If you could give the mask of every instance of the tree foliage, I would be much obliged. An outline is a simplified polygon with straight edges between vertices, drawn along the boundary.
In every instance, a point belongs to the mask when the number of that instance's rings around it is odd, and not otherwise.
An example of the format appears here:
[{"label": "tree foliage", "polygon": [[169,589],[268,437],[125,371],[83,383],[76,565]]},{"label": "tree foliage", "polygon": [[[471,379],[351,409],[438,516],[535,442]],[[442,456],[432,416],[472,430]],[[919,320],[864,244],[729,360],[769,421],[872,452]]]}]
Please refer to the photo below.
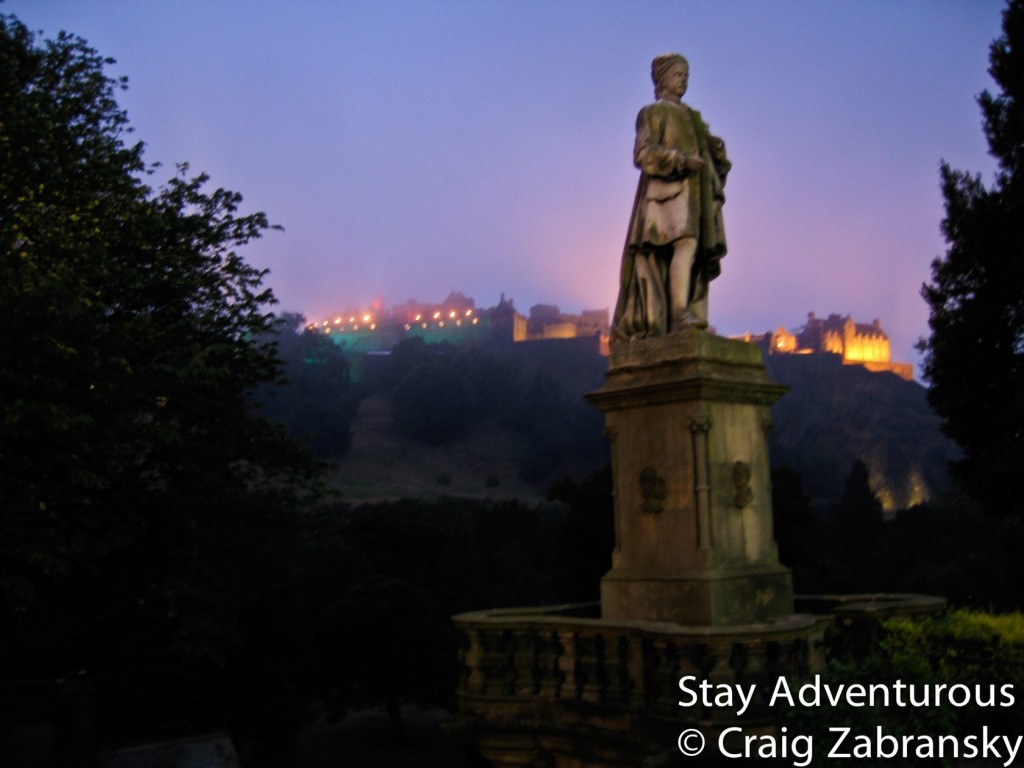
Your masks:
[{"label": "tree foliage", "polygon": [[775,537],[781,562],[792,571],[795,591],[802,594],[901,592],[942,595],[953,605],[992,610],[1012,610],[1021,604],[1015,538],[1007,535],[1006,526],[996,525],[966,493],[947,493],[927,503],[902,510],[889,519],[882,519],[877,499],[870,489],[862,466],[852,466],[840,503],[829,507],[812,507],[803,490],[800,475],[787,469],[772,472],[772,501]]},{"label": "tree foliage", "polygon": [[397,383],[392,395],[392,421],[398,433],[435,445],[451,440],[465,433],[476,418],[477,405],[473,388],[459,373],[456,368],[436,362],[417,365]]},{"label": "tree foliage", "polygon": [[595,351],[547,357],[524,348],[513,354],[502,350],[426,343],[416,337],[397,344],[376,378],[376,388],[391,392],[393,429],[400,435],[436,445],[447,443],[465,436],[476,425],[491,419],[491,429],[506,429],[526,439],[528,449],[515,460],[519,476],[530,483],[554,482],[566,475],[580,476],[607,462],[607,442],[602,435],[603,420],[600,412],[584,401],[583,394],[599,387],[607,362]]},{"label": "tree foliage", "polygon": [[918,344],[924,355],[924,372],[931,385],[929,400],[944,419],[946,432],[963,447],[965,454],[957,469],[968,490],[991,511],[1019,514],[1024,507],[1016,482],[1024,452],[1024,100],[1024,2],[1011,0],[1003,15],[1003,36],[993,43],[990,53],[990,73],[1001,90],[997,95],[986,91],[979,96],[989,148],[999,167],[994,184],[988,188],[978,175],[942,166],[942,187],[947,209],[942,227],[949,246],[946,255],[932,262],[932,280],[921,291],[929,306],[931,335]]},{"label": "tree foliage", "polygon": [[[848,726],[854,734],[884,734],[898,741],[926,736],[938,743],[949,736],[961,739],[984,732],[1014,731],[1024,709],[1016,692],[1009,699],[1000,694],[1009,685],[1007,692],[1019,691],[1024,678],[1024,617],[1019,613],[997,615],[960,609],[935,617],[914,616],[881,621],[876,646],[867,654],[843,652],[834,653],[821,673],[820,681],[836,689],[841,685],[881,685],[891,690],[898,680],[904,685],[903,700],[928,700],[928,706],[897,706],[895,700],[859,701],[853,707],[848,699],[833,707],[793,707],[784,715],[789,731],[809,735],[818,743],[832,743],[838,726]],[[897,750],[883,761],[886,766],[957,765],[970,761],[949,756],[948,748],[944,758],[921,758],[912,747],[904,754]],[[810,768],[860,765],[862,760],[853,757],[828,757],[828,750],[818,750],[806,760]],[[975,694],[967,697],[952,695],[964,687]]]},{"label": "tree foliage", "polygon": [[[263,284],[265,272],[247,264],[236,251],[269,227],[264,214],[239,215],[240,195],[223,189],[208,190],[205,176],[188,177],[186,165],[160,188],[150,188],[141,143],[131,143],[127,117],[115,100],[124,83],[104,74],[109,63],[79,38],[64,33],[41,44],[14,16],[0,17],[0,518],[0,675],[57,675],[82,669],[103,674],[152,674],[194,701],[181,707],[194,713],[217,709],[206,694],[231,687],[232,665],[270,640],[253,641],[252,606],[273,601],[258,585],[267,574],[283,568],[289,515],[317,466],[279,430],[251,414],[250,391],[282,374],[270,332],[272,294]],[[158,695],[175,700],[167,688]]]},{"label": "tree foliage", "polygon": [[341,457],[351,449],[352,425],[358,403],[351,378],[351,366],[341,349],[326,336],[302,330],[306,320],[301,315],[285,312],[278,318],[276,332],[272,338],[276,341],[279,355],[284,366],[285,382],[277,382],[261,388],[257,396],[258,411],[269,420],[282,425],[291,436],[304,442],[312,448],[318,456],[325,459]]}]

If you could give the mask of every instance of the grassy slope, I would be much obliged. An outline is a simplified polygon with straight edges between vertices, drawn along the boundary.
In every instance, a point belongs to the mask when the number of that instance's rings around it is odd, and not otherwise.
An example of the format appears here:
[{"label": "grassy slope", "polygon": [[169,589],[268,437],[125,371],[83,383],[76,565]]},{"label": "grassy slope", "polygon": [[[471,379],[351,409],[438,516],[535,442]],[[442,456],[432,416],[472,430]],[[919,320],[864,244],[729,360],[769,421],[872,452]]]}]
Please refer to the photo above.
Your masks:
[{"label": "grassy slope", "polygon": [[[491,497],[498,498],[543,499],[547,486],[528,484],[517,477],[516,458],[528,449],[525,439],[499,427],[492,422],[484,422],[475,426],[466,437],[446,445],[434,446],[414,442],[394,435],[389,430],[390,402],[384,395],[374,395],[361,402],[353,428],[352,452],[339,461],[331,477],[331,485],[341,492],[343,499],[358,502],[409,497],[426,497],[444,495],[480,498]],[[445,475],[451,479],[446,484],[442,479]]]}]

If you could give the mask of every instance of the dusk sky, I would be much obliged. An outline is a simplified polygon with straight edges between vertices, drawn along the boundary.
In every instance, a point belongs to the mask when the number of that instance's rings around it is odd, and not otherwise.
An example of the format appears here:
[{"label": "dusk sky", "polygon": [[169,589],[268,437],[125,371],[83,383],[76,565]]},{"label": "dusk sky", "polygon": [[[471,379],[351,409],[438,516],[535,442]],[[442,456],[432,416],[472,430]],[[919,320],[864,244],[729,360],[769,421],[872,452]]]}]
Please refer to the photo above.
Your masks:
[{"label": "dusk sky", "polygon": [[808,312],[849,314],[866,323],[878,317],[892,338],[895,359],[919,362],[912,344],[927,331],[927,308],[918,293],[932,259],[944,252],[938,171],[941,160],[993,179],[975,96],[993,83],[987,74],[989,43],[1000,34],[1002,2],[989,0],[629,2],[566,0],[373,2],[168,0],[9,0],[0,7],[48,37],[63,29],[86,38],[101,54],[118,59],[108,74],[129,76],[129,89],[120,99],[151,161],[165,164],[156,178],[168,177],[178,161],[210,174],[213,184],[242,192],[244,211],[262,210],[284,228],[245,250],[248,262],[268,269],[280,306],[318,321],[348,306],[441,300],[454,288],[491,307],[503,291],[524,314],[535,303],[554,303],[567,311],[614,306],[622,247],[638,174],[631,160],[636,112],[653,98],[649,60],[662,52],[679,51],[691,61],[690,92],[684,97],[725,141],[732,164],[725,211],[729,253],[711,290],[710,321],[722,335],[799,326]]}]

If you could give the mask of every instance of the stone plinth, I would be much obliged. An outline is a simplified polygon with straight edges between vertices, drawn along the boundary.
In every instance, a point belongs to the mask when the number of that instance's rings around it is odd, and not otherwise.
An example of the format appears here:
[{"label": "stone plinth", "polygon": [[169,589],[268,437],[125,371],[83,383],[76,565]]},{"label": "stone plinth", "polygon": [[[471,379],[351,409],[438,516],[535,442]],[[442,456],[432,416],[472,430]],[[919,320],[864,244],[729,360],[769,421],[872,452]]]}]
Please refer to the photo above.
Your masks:
[{"label": "stone plinth", "polygon": [[693,328],[675,334],[614,344],[606,384],[587,398],[605,413],[612,454],[616,524],[616,543],[610,572],[601,581],[602,618],[613,620],[643,620],[707,626],[750,624],[788,615],[794,611],[790,572],[779,563],[773,539],[767,430],[770,426],[770,407],[786,390],[767,378],[758,348]]}]

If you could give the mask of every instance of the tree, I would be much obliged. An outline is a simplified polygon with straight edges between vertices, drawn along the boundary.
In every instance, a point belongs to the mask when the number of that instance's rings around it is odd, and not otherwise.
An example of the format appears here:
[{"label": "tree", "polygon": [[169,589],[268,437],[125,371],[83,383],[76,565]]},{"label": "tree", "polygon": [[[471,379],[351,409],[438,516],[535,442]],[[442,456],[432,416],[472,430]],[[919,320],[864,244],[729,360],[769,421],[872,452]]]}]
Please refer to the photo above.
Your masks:
[{"label": "tree", "polygon": [[352,438],[351,427],[358,404],[351,379],[349,362],[338,345],[334,344],[328,336],[303,330],[305,319],[296,313],[282,313],[277,322],[277,332],[274,336],[287,381],[262,388],[257,397],[259,412],[272,422],[282,424],[290,435],[305,442],[322,458],[337,458],[350,451]]},{"label": "tree", "polygon": [[569,478],[565,478],[552,487],[547,499],[564,503],[568,508],[566,519],[559,529],[557,540],[560,571],[559,599],[572,602],[599,599],[600,579],[611,569],[611,556],[615,546],[615,523],[611,465],[607,464],[577,484]]},{"label": "tree", "polygon": [[1024,100],[1024,2],[1011,0],[1003,14],[1003,36],[991,44],[989,72],[1002,91],[997,96],[985,91],[978,98],[990,151],[999,163],[995,183],[987,188],[979,176],[941,165],[942,183],[946,212],[942,228],[949,246],[946,255],[932,262],[932,280],[921,291],[930,308],[930,336],[918,343],[924,355],[924,374],[931,384],[929,400],[945,421],[944,430],[963,448],[964,457],[954,468],[961,482],[992,513],[1022,515],[1024,504],[1017,485],[1024,450]]},{"label": "tree", "polygon": [[804,490],[802,477],[797,471],[783,468],[771,472],[771,489],[774,535],[778,549],[780,561],[792,570],[794,586],[799,592],[810,593],[822,589],[826,581],[822,576],[822,559],[826,548],[834,549],[834,540],[827,540],[823,533],[824,525],[812,508],[810,500]]},{"label": "tree", "polygon": [[857,459],[853,463],[849,474],[845,482],[842,495],[834,510],[838,536],[837,546],[848,553],[851,566],[855,568],[862,563],[878,539],[884,522],[882,504],[872,489],[870,483],[870,473],[863,461]]},{"label": "tree", "polygon": [[237,669],[270,642],[254,632],[254,621],[271,621],[273,600],[285,611],[291,598],[259,584],[286,567],[291,515],[317,468],[307,454],[264,420],[251,416],[250,392],[258,385],[280,379],[280,363],[266,335],[272,327],[272,293],[262,285],[266,273],[247,264],[235,251],[269,228],[264,214],[239,215],[240,195],[223,189],[206,191],[206,176],[187,177],[187,166],[155,191],[144,180],[155,171],[143,163],[143,144],[129,142],[131,129],[114,96],[126,84],[103,73],[109,63],[79,38],[64,33],[42,44],[13,16],[1,16],[0,23],[0,527],[0,675],[59,675],[78,670],[122,676],[131,691],[144,676],[153,694],[199,719],[221,706],[212,700],[237,682]]},{"label": "tree", "polygon": [[476,394],[472,386],[455,367],[438,361],[417,365],[397,383],[392,396],[392,424],[400,434],[435,445],[452,440],[465,434],[476,418]]}]

